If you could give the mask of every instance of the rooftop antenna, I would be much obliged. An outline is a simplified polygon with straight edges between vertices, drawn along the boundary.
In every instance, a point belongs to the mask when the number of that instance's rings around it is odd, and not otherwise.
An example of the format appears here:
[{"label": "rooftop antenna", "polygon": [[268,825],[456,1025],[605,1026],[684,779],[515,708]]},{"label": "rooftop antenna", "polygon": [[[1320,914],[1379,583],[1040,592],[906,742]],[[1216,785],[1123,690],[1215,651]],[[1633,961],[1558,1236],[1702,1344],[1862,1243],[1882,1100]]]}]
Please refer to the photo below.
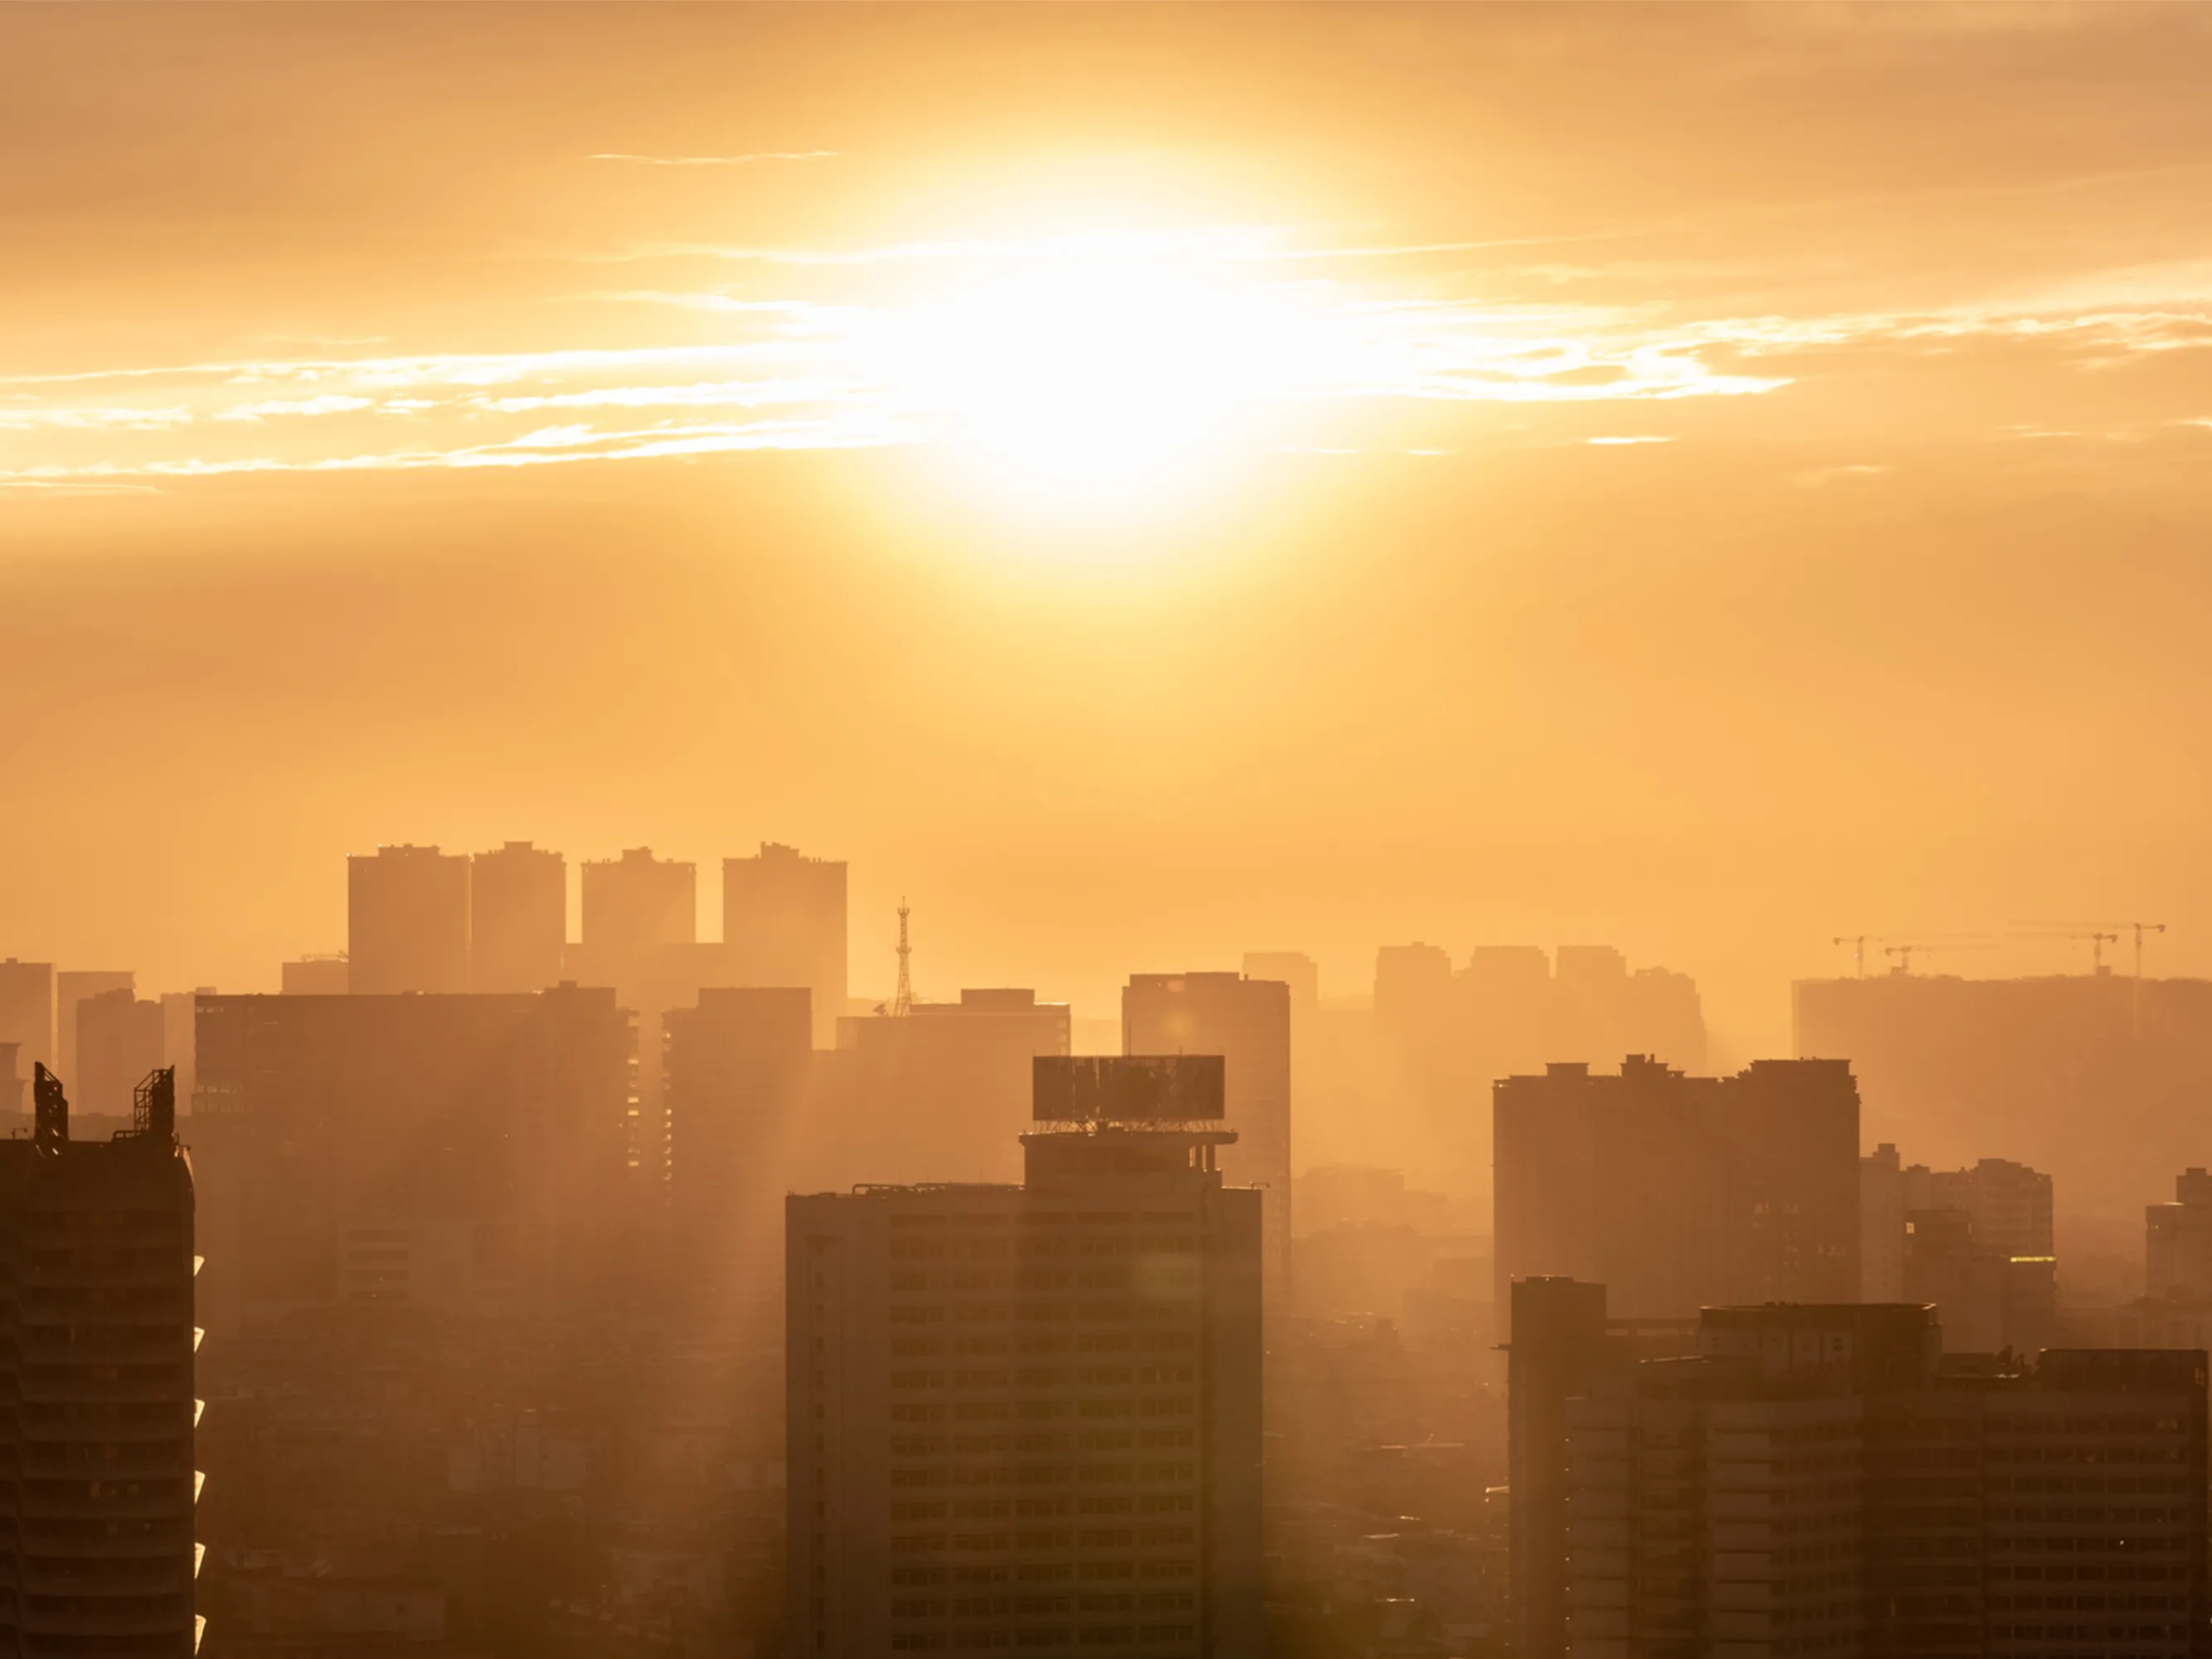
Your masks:
[{"label": "rooftop antenna", "polygon": [[910,974],[911,949],[908,936],[908,918],[911,912],[903,895],[897,913],[899,924],[897,952],[899,967],[895,993],[890,1012],[894,1016],[905,1016],[912,1014],[912,1000]]}]

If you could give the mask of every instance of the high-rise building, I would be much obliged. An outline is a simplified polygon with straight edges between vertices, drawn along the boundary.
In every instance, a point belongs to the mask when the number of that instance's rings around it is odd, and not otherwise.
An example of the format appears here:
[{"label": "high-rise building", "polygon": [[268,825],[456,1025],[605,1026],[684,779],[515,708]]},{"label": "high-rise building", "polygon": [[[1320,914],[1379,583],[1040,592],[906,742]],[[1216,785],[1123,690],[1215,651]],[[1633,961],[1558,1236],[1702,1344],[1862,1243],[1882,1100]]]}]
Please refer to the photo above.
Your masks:
[{"label": "high-rise building", "polygon": [[1166,1659],[1262,1652],[1260,1528],[1260,1195],[1224,1185],[1217,1154],[1229,1141],[1218,1058],[1039,1058],[1023,1185],[876,1186],[788,1200],[787,1427],[790,1652],[840,1655],[935,1649],[1058,1650]]},{"label": "high-rise building", "polygon": [[1967,1351],[2036,1351],[2054,1339],[2056,1296],[2051,1177],[2010,1160],[1984,1158],[1969,1168],[1936,1172],[1923,1165],[1902,1166],[1894,1143],[1884,1142],[1860,1161],[1861,1300],[1935,1304],[1949,1346]]},{"label": "high-rise building", "polygon": [[524,842],[507,842],[499,850],[475,855],[468,863],[470,988],[480,993],[523,993],[540,991],[560,982],[567,934],[566,862],[560,853]]},{"label": "high-rise building", "polygon": [[1566,1492],[1567,1404],[1586,1392],[1611,1359],[1605,1287],[1541,1275],[1512,1282],[1508,1358],[1508,1440],[1513,1644],[1516,1659],[1560,1659],[1566,1651],[1565,1562],[1567,1557]]},{"label": "high-rise building", "polygon": [[383,995],[406,992],[456,994],[470,989],[470,866],[467,856],[442,855],[436,846],[387,845],[373,855],[348,857],[348,931],[349,990],[353,995]]},{"label": "high-rise building", "polygon": [[160,1002],[138,1000],[131,990],[118,988],[81,999],[77,1005],[73,1084],[80,1108],[88,1114],[120,1116],[130,1111],[133,1091],[139,1081],[162,1065],[165,1040],[163,1012]]},{"label": "high-rise building", "polygon": [[2182,1657],[2208,1652],[2205,1356],[2202,1351],[2050,1351],[2033,1362],[1943,1356],[1942,1332],[1923,1306],[1853,1304],[1707,1308],[1693,1358],[1593,1367],[1565,1404],[1564,1451],[1549,1473],[1564,1491],[1562,1536],[1516,1567],[1564,1610],[1564,1651],[1572,1654],[2099,1655]]},{"label": "high-rise building", "polygon": [[[563,985],[533,995],[201,995],[197,1005],[197,1085],[191,1128],[210,1270],[202,1288],[210,1330],[259,1321],[299,1306],[397,1300],[472,1313],[587,1311],[629,1265],[622,1255],[641,1199],[630,1166],[632,1023],[612,991]],[[369,1242],[363,1228],[392,1236]]]},{"label": "high-rise building", "polygon": [[1515,1279],[1553,1274],[1607,1284],[1617,1313],[1633,1318],[1687,1318],[1702,1306],[1770,1300],[1846,1300],[1859,1292],[1859,1096],[1847,1062],[1758,1060],[1735,1077],[1693,1078],[1642,1056],[1629,1056],[1618,1075],[1594,1075],[1582,1064],[1551,1065],[1544,1076],[1507,1077],[1493,1091],[1497,1294],[1503,1306]]},{"label": "high-rise building", "polygon": [[26,1077],[35,1065],[54,1065],[58,1052],[55,1046],[55,976],[52,963],[23,962],[10,957],[0,963],[0,1041],[12,1041],[20,1046],[20,1063]]},{"label": "high-rise building", "polygon": [[736,985],[758,988],[805,987],[812,993],[814,1044],[827,1048],[836,1041],[836,1021],[845,1011],[848,982],[847,864],[805,856],[789,846],[763,842],[756,857],[723,860],[723,939]]},{"label": "high-rise building", "polygon": [[[54,1052],[60,1058],[48,1067],[59,1072],[82,1065],[78,1044],[78,1017],[80,1006],[86,999],[118,990],[135,994],[135,974],[128,970],[63,970],[55,976],[56,1040]],[[80,1090],[79,1109],[86,1109]]]},{"label": "high-rise building", "polygon": [[1281,1301],[1288,1297],[1292,1232],[1292,1122],[1290,997],[1287,985],[1226,972],[1135,975],[1125,986],[1122,997],[1123,1050],[1126,1055],[1218,1055],[1225,1061],[1227,1122],[1238,1141],[1222,1154],[1224,1179],[1261,1188],[1263,1197],[1262,1247],[1271,1300]]},{"label": "high-rise building", "polygon": [[624,850],[618,860],[586,861],[582,867],[581,942],[594,951],[620,955],[664,945],[690,945],[696,940],[696,867],[693,863],[657,859],[647,846]]},{"label": "high-rise building", "polygon": [[2212,1298],[2212,1176],[2202,1166],[2191,1166],[2175,1179],[2175,1201],[2145,1206],[2146,1293],[2152,1298],[2190,1297]]},{"label": "high-rise building", "polygon": [[194,1173],[175,1135],[174,1078],[157,1071],[136,1093],[130,1131],[90,1142],[68,1138],[68,1103],[58,1079],[39,1066],[32,1136],[0,1141],[0,1652],[13,1656],[98,1655],[100,1659],[188,1659],[194,1651]]},{"label": "high-rise building", "polygon": [[2005,1350],[2031,1355],[2056,1339],[2056,1258],[2050,1255],[2015,1255],[1985,1241],[1974,1215],[1958,1207],[1906,1211],[1900,1276],[1902,1300],[1934,1306],[1948,1344],[1961,1351],[1992,1353]]},{"label": "high-rise building", "polygon": [[669,1110],[671,1216],[676,1248],[686,1288],[708,1312],[713,1335],[771,1345],[780,1331],[783,1245],[781,1198],[790,1187],[791,1157],[813,1059],[809,993],[804,988],[702,988],[695,1007],[671,1009],[665,1017],[665,1078]]},{"label": "high-rise building", "polygon": [[12,1116],[22,1112],[28,1081],[19,1070],[21,1045],[14,1041],[0,1041],[0,1110]]},{"label": "high-rise building", "polygon": [[188,1112],[192,1091],[196,1084],[195,1043],[197,997],[202,995],[215,995],[215,987],[203,986],[188,992],[163,993],[160,997],[163,1036],[162,1064],[174,1072],[175,1089],[180,1106]]},{"label": "high-rise building", "polygon": [[840,1163],[809,1162],[807,1178],[825,1186],[842,1185],[862,1173],[890,1182],[1014,1180],[1020,1170],[1019,1136],[1029,1119],[1033,1058],[1071,1052],[1071,1016],[1065,1003],[1039,1003],[1029,988],[969,988],[955,1002],[915,1004],[908,1015],[881,1014],[839,1020],[836,1052],[825,1056],[825,1095],[839,1126]]}]

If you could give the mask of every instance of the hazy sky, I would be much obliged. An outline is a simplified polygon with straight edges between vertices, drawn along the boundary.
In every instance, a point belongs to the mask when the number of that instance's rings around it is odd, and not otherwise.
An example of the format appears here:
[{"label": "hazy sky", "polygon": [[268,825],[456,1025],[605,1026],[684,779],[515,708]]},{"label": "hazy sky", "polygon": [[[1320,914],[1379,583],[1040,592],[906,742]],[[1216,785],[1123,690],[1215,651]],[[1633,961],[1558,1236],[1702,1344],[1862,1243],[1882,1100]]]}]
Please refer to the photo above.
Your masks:
[{"label": "hazy sky", "polygon": [[[528,836],[581,859],[641,842],[702,864],[772,837],[853,861],[855,989],[887,988],[897,896],[912,899],[920,989],[1028,982],[1100,1015],[1128,970],[1234,964],[1246,948],[1310,950],[1332,991],[1363,988],[1379,942],[1609,942],[1698,976],[1728,1057],[1784,1046],[1789,976],[1847,965],[1828,938],[2145,918],[2172,923],[2153,966],[2212,972],[2206,625],[2212,420],[2212,25],[2199,9],[1840,8],[316,8],[0,9],[0,952],[141,969],[141,987],[270,988],[280,957],[343,942],[343,854],[404,839],[470,850]],[[1929,959],[1971,973],[2079,966],[2088,948],[2050,940]]]}]

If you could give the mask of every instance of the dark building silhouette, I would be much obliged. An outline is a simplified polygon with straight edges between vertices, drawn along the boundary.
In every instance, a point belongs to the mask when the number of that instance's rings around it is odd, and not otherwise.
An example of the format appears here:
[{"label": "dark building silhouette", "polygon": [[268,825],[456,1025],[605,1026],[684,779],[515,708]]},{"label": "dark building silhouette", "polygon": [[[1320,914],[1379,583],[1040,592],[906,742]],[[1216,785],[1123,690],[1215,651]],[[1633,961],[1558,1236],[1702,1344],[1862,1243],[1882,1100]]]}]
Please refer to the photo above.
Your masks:
[{"label": "dark building silhouette", "polygon": [[158,1071],[136,1092],[130,1131],[94,1143],[70,1140],[67,1103],[58,1079],[38,1067],[33,1135],[0,1141],[0,1654],[29,1656],[93,1655],[104,1659],[182,1659],[194,1651],[194,1211],[192,1167],[176,1141],[173,1077]]},{"label": "dark building silhouette", "polygon": [[804,988],[708,988],[700,991],[696,1007],[671,1009],[665,1018],[666,1082],[670,1121],[671,1212],[676,1245],[691,1305],[709,1311],[711,1335],[772,1345],[780,1327],[782,1195],[789,1190],[791,1151],[808,1087],[812,1058],[810,994]]},{"label": "dark building silhouette", "polygon": [[2152,1298],[2184,1297],[2212,1300],[2212,1177],[2202,1166],[2192,1166],[2175,1179],[2175,1201],[2145,1206],[2146,1294]]},{"label": "dark building silhouette", "polygon": [[0,1112],[13,1116],[22,1113],[28,1081],[19,1069],[21,1062],[21,1044],[11,1040],[0,1042]]},{"label": "dark building silhouette", "polygon": [[55,976],[52,963],[23,962],[10,957],[0,963],[0,1040],[18,1044],[24,1076],[36,1065],[53,1065],[58,1055],[55,1046]]},{"label": "dark building silhouette", "polygon": [[611,990],[562,986],[535,995],[346,996],[207,995],[198,1000],[198,1081],[192,1132],[211,1268],[203,1289],[210,1329],[263,1321],[305,1306],[380,1302],[482,1314],[582,1309],[623,1267],[620,1249],[639,1200],[629,1162],[632,1026]]},{"label": "dark building silhouette", "polygon": [[1761,1060],[1732,1078],[1691,1078],[1645,1057],[1629,1056],[1617,1076],[1594,1075],[1582,1064],[1554,1064],[1543,1076],[1507,1077],[1494,1090],[1497,1271],[1501,1306],[1516,1278],[1557,1274],[1608,1285],[1617,1314],[1637,1318],[1689,1316],[1704,1305],[1768,1300],[1845,1300],[1859,1294],[1859,1177],[1857,1092],[1847,1062]]},{"label": "dark building silhouette", "polygon": [[1223,1066],[1216,1057],[1038,1058],[1024,1184],[872,1187],[788,1201],[789,1650],[838,1654],[994,1648],[1192,1659],[1262,1652],[1260,1528],[1261,1195],[1223,1185]]},{"label": "dark building silhouette", "polygon": [[119,1116],[130,1112],[136,1084],[163,1064],[165,1033],[163,1011],[160,1002],[137,1000],[131,990],[118,988],[84,998],[77,1003],[75,1025],[78,1103],[86,1113]]},{"label": "dark building silhouette", "polygon": [[1270,1298],[1280,1300],[1288,1295],[1292,1249],[1291,1026],[1289,987],[1280,982],[1249,979],[1231,971],[1132,975],[1122,993],[1123,1050],[1129,1054],[1220,1054],[1226,1065],[1226,1110],[1237,1142],[1223,1155],[1224,1178],[1262,1189],[1264,1204],[1262,1236]]},{"label": "dark building silhouette", "polygon": [[1986,980],[1897,973],[1859,978],[1798,982],[1792,989],[1796,1052],[1849,1055],[1866,1097],[1869,1137],[1912,1143],[1932,1162],[1964,1162],[1995,1145],[2037,1168],[2063,1172],[2069,1213],[2132,1227],[2147,1194],[2162,1189],[2175,1170],[2202,1156],[2202,1104],[2212,1088],[2212,980],[2143,980],[2106,975]]},{"label": "dark building silhouette", "polygon": [[381,846],[375,855],[348,857],[348,991],[353,995],[382,995],[405,992],[459,994],[470,989],[470,866],[466,856],[442,855],[435,846]]},{"label": "dark building silhouette", "polygon": [[[1515,1527],[1536,1554],[1515,1562],[1516,1581],[1535,1585],[1539,1605],[1563,1608],[1563,1645],[1516,1649],[1579,1654],[2200,1655],[2207,1651],[2205,1357],[2202,1351],[2055,1351],[2010,1365],[1973,1355],[1948,1357],[1931,1310],[1910,1304],[1707,1308],[1693,1357],[1622,1363],[1618,1353],[1574,1369],[1580,1350],[1545,1380],[1565,1388],[1563,1447],[1527,1499],[1562,1491],[1557,1537]],[[1514,1504],[1524,1503],[1517,1452]]]},{"label": "dark building silhouette", "polygon": [[836,1041],[836,1021],[845,1011],[848,976],[847,866],[844,862],[804,856],[790,846],[763,842],[757,856],[723,860],[723,940],[734,986],[766,988],[804,986],[812,993],[813,1043],[826,1048]]},{"label": "dark building silhouette", "polygon": [[613,960],[664,945],[690,945],[696,940],[696,868],[693,863],[656,859],[648,847],[626,849],[617,860],[588,861],[582,865],[581,938],[584,946]]},{"label": "dark building silhouette", "polygon": [[506,842],[497,851],[477,854],[470,860],[468,874],[471,989],[480,993],[536,992],[558,983],[563,976],[563,956],[567,938],[567,891],[565,860],[556,850],[537,849],[528,841]]},{"label": "dark building silhouette", "polygon": [[1537,1277],[1517,1280],[1511,1286],[1509,1362],[1509,1487],[1511,1496],[1510,1546],[1512,1567],[1513,1652],[1522,1659],[1556,1659],[1566,1652],[1566,1410],[1567,1402],[1586,1393],[1612,1357],[1608,1340],[1606,1287],[1564,1277]]},{"label": "dark building silhouette", "polygon": [[283,995],[342,995],[350,992],[350,962],[343,952],[335,955],[313,956],[285,962],[281,966],[280,987]]},{"label": "dark building silhouette", "polygon": [[837,1051],[825,1057],[825,1096],[841,1127],[836,1146],[819,1148],[842,1162],[811,1158],[807,1179],[837,1186],[860,1173],[889,1181],[1014,1179],[1020,1173],[1019,1137],[1029,1118],[1033,1058],[1071,1052],[1071,1012],[1065,1003],[1040,1003],[1028,988],[969,988],[954,1003],[916,1003],[908,1014],[880,1014],[837,1020]]},{"label": "dark building silhouette", "polygon": [[1974,1214],[1961,1207],[1907,1210],[1899,1278],[1902,1300],[1934,1306],[1947,1343],[1962,1351],[2032,1353],[2056,1341],[2056,1258],[2050,1255],[2016,1255],[1986,1240]]},{"label": "dark building silhouette", "polygon": [[[135,974],[128,970],[64,970],[55,975],[55,1050],[62,1067],[79,1066],[81,1062],[78,1043],[78,1015],[82,1003],[89,998],[119,990],[135,994]],[[79,1101],[79,1109],[87,1109],[83,1101]]]}]

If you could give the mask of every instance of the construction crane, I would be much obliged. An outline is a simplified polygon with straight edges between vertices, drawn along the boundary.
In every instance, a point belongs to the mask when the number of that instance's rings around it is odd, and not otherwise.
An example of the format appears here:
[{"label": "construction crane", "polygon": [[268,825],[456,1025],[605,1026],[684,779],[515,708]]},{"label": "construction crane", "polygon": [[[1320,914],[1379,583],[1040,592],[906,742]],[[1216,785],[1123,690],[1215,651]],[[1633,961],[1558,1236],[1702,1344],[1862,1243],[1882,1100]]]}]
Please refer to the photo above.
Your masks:
[{"label": "construction crane", "polygon": [[2132,929],[2133,938],[2133,976],[2139,986],[2143,976],[2143,957],[2144,937],[2146,932],[2163,933],[2167,931],[2167,925],[2133,921],[2117,925]]},{"label": "construction crane", "polygon": [[1856,976],[1863,978],[1866,973],[1865,948],[1869,936],[1862,935],[1853,936],[1836,936],[1831,939],[1832,945],[1853,944],[1854,950],[1854,966]]},{"label": "construction crane", "polygon": [[1912,957],[1916,954],[1978,948],[1986,944],[1985,937],[1978,935],[1929,936],[1916,939],[1882,940],[1885,953],[1891,960],[1891,974],[1900,976],[1910,976]]},{"label": "construction crane", "polygon": [[[2060,927],[2047,931],[2024,930],[2020,937],[2091,943],[2093,947],[2093,973],[2095,977],[2109,976],[2111,970],[2103,956],[2105,946],[2119,943],[2119,933],[2097,924],[2089,924],[2073,929]],[[2113,928],[2132,924],[2108,925]]]}]

